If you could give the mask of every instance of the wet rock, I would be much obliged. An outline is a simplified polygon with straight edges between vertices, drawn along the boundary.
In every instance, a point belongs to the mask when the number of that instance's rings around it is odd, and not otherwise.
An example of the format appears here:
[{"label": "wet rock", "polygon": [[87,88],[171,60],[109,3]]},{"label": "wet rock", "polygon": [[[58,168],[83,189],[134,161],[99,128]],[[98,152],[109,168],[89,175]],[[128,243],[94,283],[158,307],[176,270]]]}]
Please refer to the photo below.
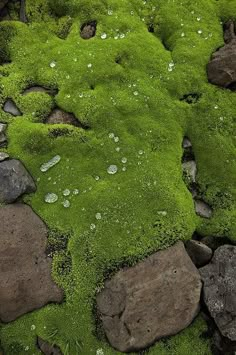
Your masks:
[{"label": "wet rock", "polygon": [[196,268],[189,257],[182,242],[178,242],[173,246],[165,250],[157,252],[135,266],[130,268],[123,269],[110,279],[105,282],[105,287],[97,296],[97,305],[106,335],[111,345],[116,349],[122,352],[138,351],[149,346],[159,339],[163,337],[169,336],[177,333],[189,325],[199,311],[199,303],[201,288],[200,276]]},{"label": "wet rock", "polygon": [[34,182],[32,178],[21,162],[18,160],[12,159],[10,160],[5,160],[0,163],[0,203],[10,203],[14,202],[17,198],[26,193],[31,193],[36,191],[36,187]]},{"label": "wet rock", "polygon": [[236,267],[236,246],[225,245],[218,248],[215,252],[210,264],[207,265],[200,269],[199,269],[203,283],[203,295],[204,301],[222,336],[229,339],[231,341],[236,341]]},{"label": "wet rock", "polygon": [[45,93],[51,95],[55,95],[57,92],[57,90],[55,89],[46,88],[41,86],[31,86],[24,90],[23,95],[26,95],[32,93]]},{"label": "wet rock", "polygon": [[35,214],[29,206],[21,204],[14,204],[5,206],[0,208],[0,282],[1,286],[0,291],[0,320],[4,322],[8,322],[12,321],[26,313],[42,307],[51,302],[61,302],[63,298],[63,294],[53,281],[51,277],[51,259],[47,257],[45,253],[47,241],[47,228],[40,218]]},{"label": "wet rock", "polygon": [[9,157],[9,155],[8,154],[4,152],[0,152],[0,162],[1,162],[8,159]]},{"label": "wet rock", "polygon": [[191,183],[196,182],[197,168],[196,162],[194,160],[190,160],[183,163],[182,164],[183,173],[188,177]]},{"label": "wet rock", "polygon": [[46,121],[47,124],[65,124],[77,126],[77,127],[80,126],[79,122],[73,114],[71,113],[66,112],[60,109],[54,109],[49,116]]},{"label": "wet rock", "polygon": [[209,82],[218,86],[235,90],[236,88],[236,44],[235,25],[233,21],[229,21],[225,26],[225,38],[226,44],[212,55],[212,57],[207,67],[207,73]]},{"label": "wet rock", "polygon": [[212,210],[209,205],[204,202],[204,201],[196,199],[195,202],[195,208],[196,214],[200,216],[201,217],[210,219],[212,215]]},{"label": "wet rock", "polygon": [[38,341],[37,341],[39,349],[41,350],[43,354],[48,355],[62,355],[62,353],[58,347],[54,345],[52,345],[42,339],[38,337]]},{"label": "wet rock", "polygon": [[9,99],[4,103],[3,109],[5,112],[10,114],[14,116],[21,116],[22,114],[16,105],[13,100]]},{"label": "wet rock", "polygon": [[84,39],[89,39],[95,36],[96,32],[96,21],[90,21],[92,22],[85,23],[81,28],[81,37]]},{"label": "wet rock", "polygon": [[188,254],[193,262],[197,267],[201,267],[205,265],[210,262],[211,259],[213,254],[212,250],[206,245],[198,241],[194,240],[190,240],[186,243],[186,247],[185,245]]}]

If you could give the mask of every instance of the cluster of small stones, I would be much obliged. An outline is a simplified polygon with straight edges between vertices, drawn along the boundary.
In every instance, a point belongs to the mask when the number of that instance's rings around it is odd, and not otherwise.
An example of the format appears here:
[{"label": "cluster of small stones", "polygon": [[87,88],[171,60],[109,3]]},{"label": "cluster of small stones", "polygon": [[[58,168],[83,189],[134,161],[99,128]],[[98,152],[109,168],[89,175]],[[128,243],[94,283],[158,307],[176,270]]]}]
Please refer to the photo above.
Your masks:
[{"label": "cluster of small stones", "polygon": [[197,178],[197,165],[194,157],[192,144],[188,137],[184,137],[182,145],[184,151],[183,158],[182,167],[183,173],[188,182],[188,187],[191,193],[194,200],[196,214],[204,218],[211,218],[212,214],[212,210],[210,206],[204,201],[198,197],[198,186],[196,178]]}]

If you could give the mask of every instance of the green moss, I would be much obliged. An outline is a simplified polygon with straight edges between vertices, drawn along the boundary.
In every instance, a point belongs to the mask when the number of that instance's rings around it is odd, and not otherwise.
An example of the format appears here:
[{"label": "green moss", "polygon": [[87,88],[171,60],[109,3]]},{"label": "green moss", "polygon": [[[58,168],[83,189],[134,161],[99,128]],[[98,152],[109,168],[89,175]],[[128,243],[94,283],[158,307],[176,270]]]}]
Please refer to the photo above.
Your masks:
[{"label": "green moss", "polygon": [[[36,335],[60,346],[64,353],[90,355],[102,348],[105,355],[116,354],[103,338],[96,336],[98,332],[94,311],[95,296],[105,277],[123,265],[131,265],[155,251],[168,247],[177,241],[190,239],[194,231],[207,235],[224,236],[236,241],[235,134],[236,95],[228,90],[223,90],[207,83],[206,66],[212,53],[223,44],[222,21],[236,16],[235,1],[211,0],[155,1],[135,1],[69,0],[65,1],[27,0],[28,25],[17,22],[3,22],[0,26],[3,61],[13,61],[0,67],[0,100],[1,104],[9,97],[13,98],[23,113],[22,117],[14,118],[0,110],[0,121],[9,122],[8,136],[9,140],[8,153],[22,160],[37,183],[37,192],[24,198],[56,234],[49,235],[49,243],[54,244],[53,261],[53,277],[65,291],[65,302],[61,305],[49,305],[1,328],[1,342],[6,354],[20,353],[36,354]],[[181,145],[184,135],[191,139],[198,167],[197,181],[203,198],[212,206],[214,212],[211,221],[196,217],[191,195],[183,181],[181,163],[183,152]],[[200,354],[209,354],[209,343],[199,337],[206,324],[199,318],[194,324],[179,335],[157,344],[149,350],[149,354],[189,354],[193,348]],[[42,123],[55,105],[75,115],[81,123],[89,126],[90,130],[62,125],[49,126]],[[81,24],[91,20],[97,20],[97,35],[88,41],[80,37]],[[54,99],[45,93],[21,94],[29,85],[40,85],[59,89]],[[40,172],[40,166],[58,153],[61,157],[61,162],[46,173]],[[43,201],[48,192],[55,192],[59,198],[57,204],[49,205]],[[114,175],[109,175],[106,168],[115,163],[119,171]],[[68,210],[62,205],[66,198],[71,202]],[[198,99],[192,101],[182,99],[196,94]],[[67,188],[72,192],[68,198],[62,194]],[[110,132],[120,139],[117,143],[109,136]],[[172,62],[176,63],[171,71],[167,69]],[[62,239],[69,234],[68,244]],[[101,219],[96,219],[96,213],[101,213]],[[100,38],[103,33],[107,34],[107,39]],[[121,163],[124,156],[128,163]],[[80,194],[72,194],[76,188]],[[56,64],[54,68],[50,67],[51,62]],[[148,31],[151,25],[153,32]]]}]

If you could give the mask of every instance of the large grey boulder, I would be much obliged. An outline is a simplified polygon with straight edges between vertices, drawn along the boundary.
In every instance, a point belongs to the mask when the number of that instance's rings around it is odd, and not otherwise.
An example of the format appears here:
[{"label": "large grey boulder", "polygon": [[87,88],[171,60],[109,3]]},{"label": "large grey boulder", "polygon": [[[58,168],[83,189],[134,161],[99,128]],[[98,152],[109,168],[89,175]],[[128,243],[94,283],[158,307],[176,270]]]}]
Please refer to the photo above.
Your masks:
[{"label": "large grey boulder", "polygon": [[10,203],[14,202],[17,198],[26,193],[31,193],[36,191],[36,187],[34,182],[32,178],[21,162],[19,160],[11,159],[9,160],[5,160],[0,163],[0,203]]},{"label": "large grey boulder", "polygon": [[203,293],[204,301],[209,311],[222,335],[232,341],[236,341],[236,246],[225,245],[220,247],[216,250],[212,259],[211,263],[200,269],[200,273],[203,281]]},{"label": "large grey boulder", "polygon": [[158,339],[175,334],[187,327],[198,313],[201,288],[201,282],[199,273],[189,257],[182,242],[178,242],[173,246],[165,250],[157,252],[133,267],[120,270],[115,276],[105,282],[105,287],[97,296],[97,305],[106,335],[111,345],[116,349],[122,352],[138,351],[147,347],[154,343]]},{"label": "large grey boulder", "polygon": [[0,321],[5,322],[9,322],[14,320],[24,314],[44,306],[50,302],[61,302],[63,298],[63,293],[56,285],[53,281],[51,275],[51,259],[46,256],[47,234],[47,228],[43,222],[32,210],[29,206],[21,204],[14,204],[5,206],[0,208],[0,286]]}]

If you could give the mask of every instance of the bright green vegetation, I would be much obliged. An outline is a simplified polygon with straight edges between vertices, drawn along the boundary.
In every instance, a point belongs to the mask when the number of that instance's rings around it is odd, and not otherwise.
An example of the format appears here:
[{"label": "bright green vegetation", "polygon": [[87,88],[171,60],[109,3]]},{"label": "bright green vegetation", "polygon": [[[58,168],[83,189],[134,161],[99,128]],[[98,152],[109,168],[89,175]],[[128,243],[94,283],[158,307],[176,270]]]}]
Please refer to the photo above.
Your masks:
[{"label": "bright green vegetation", "polygon": [[[0,103],[8,97],[13,98],[23,113],[22,117],[14,118],[0,110],[0,121],[9,123],[8,136],[9,140],[8,153],[22,160],[37,182],[37,193],[25,199],[53,231],[50,240],[60,249],[54,254],[53,277],[65,291],[66,301],[61,305],[50,305],[1,328],[1,343],[7,355],[38,354],[35,344],[37,335],[60,346],[64,354],[80,355],[101,354],[118,354],[107,343],[95,319],[94,298],[106,275],[124,264],[130,264],[159,249],[168,247],[177,241],[190,239],[195,230],[203,235],[225,236],[236,239],[236,184],[236,137],[235,133],[236,105],[236,94],[216,87],[207,82],[206,65],[212,53],[223,44],[222,22],[236,15],[236,2],[232,0],[149,0],[145,2],[138,0],[27,0],[29,25],[18,22],[2,22],[0,26],[1,40],[0,56],[3,61],[12,60],[0,67]],[[188,329],[167,341],[158,343],[146,353],[152,355],[176,354],[186,355],[196,350],[195,354],[210,354],[209,342],[200,337],[207,325],[199,317]],[[181,158],[183,153],[181,145],[185,134],[191,139],[198,167],[198,181],[203,199],[212,206],[214,213],[210,221],[196,216],[191,195],[182,179]],[[69,130],[66,135],[54,138],[50,132],[56,128],[42,123],[54,104],[52,97],[44,93],[36,93],[23,96],[21,91],[33,84],[53,87],[59,90],[55,103],[66,111],[73,112],[80,121],[89,125],[91,129],[85,130],[71,126],[57,126]],[[97,20],[97,36],[87,41],[80,38],[80,26],[88,20]],[[40,166],[59,153],[62,161],[46,173],[40,172]],[[72,206],[68,208],[62,206],[64,189],[79,189],[80,194],[68,196]],[[58,193],[59,201],[51,205],[44,202],[44,196],[50,192]],[[199,94],[199,100],[191,105],[180,99],[189,94]],[[60,237],[69,236],[68,251],[62,251]],[[113,164],[117,165],[119,171],[113,175],[107,174],[107,168]],[[118,143],[109,137],[110,132],[120,139]],[[147,32],[150,24],[154,26],[154,33]],[[101,219],[96,219],[96,213],[101,213]],[[107,35],[106,39],[100,38],[103,33]],[[121,158],[128,158],[124,165]],[[49,67],[55,61],[55,68]]]}]

